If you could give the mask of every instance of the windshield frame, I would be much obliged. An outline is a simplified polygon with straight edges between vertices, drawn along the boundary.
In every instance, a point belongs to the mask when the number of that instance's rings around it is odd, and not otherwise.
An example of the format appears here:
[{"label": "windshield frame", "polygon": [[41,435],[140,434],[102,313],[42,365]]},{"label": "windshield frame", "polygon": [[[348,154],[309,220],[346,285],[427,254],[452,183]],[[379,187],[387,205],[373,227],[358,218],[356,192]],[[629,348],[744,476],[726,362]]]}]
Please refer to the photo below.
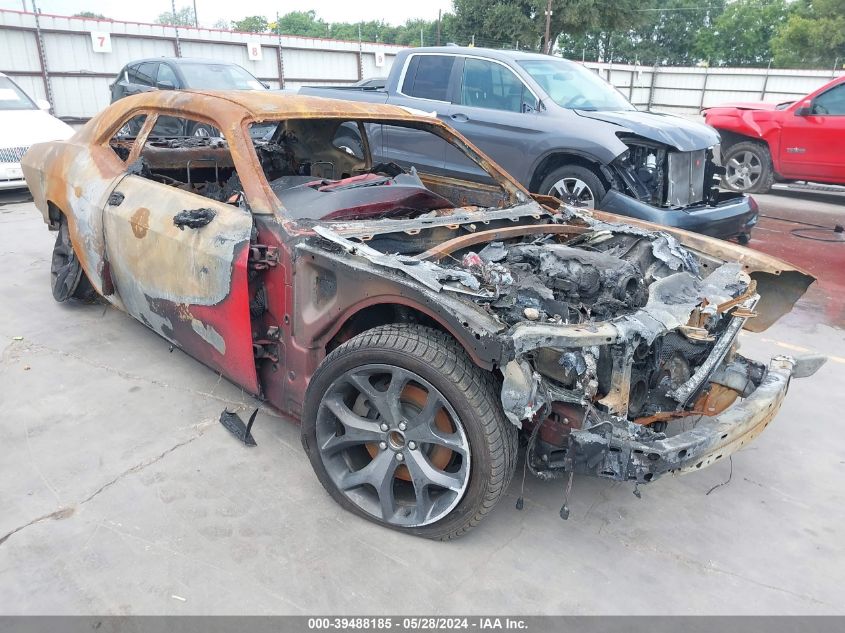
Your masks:
[{"label": "windshield frame", "polygon": [[[5,107],[0,104],[0,112],[7,111],[15,111],[38,110],[40,109],[34,100],[15,82],[9,77],[4,75],[0,77],[0,89],[8,89],[12,90],[18,95],[19,99],[16,103],[22,102],[25,104],[29,104],[29,107]],[[9,85],[4,85],[7,81]]]},{"label": "windshield frame", "polygon": [[[475,147],[465,143],[463,137],[435,118],[431,121],[420,119],[416,117],[397,117],[360,114],[344,114],[328,116],[311,116],[304,114],[272,115],[245,119],[241,125],[242,139],[249,150],[244,158],[257,176],[260,186],[273,213],[277,214],[285,221],[301,227],[313,225],[315,221],[297,219],[288,211],[283,203],[272,189],[259,160],[255,144],[262,141],[251,136],[250,129],[252,125],[278,123],[290,120],[304,120],[308,119],[337,120],[341,122],[359,122],[365,125],[369,123],[400,126],[431,133],[453,146],[468,157],[490,176],[493,181],[510,200],[510,204],[496,211],[506,214],[512,209],[517,209],[534,202],[531,194],[509,175],[476,151]],[[372,166],[373,158],[368,135],[365,134],[364,148],[366,164]],[[342,226],[347,222],[320,220],[315,222],[328,226]],[[366,223],[393,221],[397,220],[367,220]],[[431,175],[432,177],[453,180],[444,176]]]},{"label": "windshield frame", "polygon": [[[599,75],[582,64],[561,58],[550,57],[543,59],[528,59],[515,61],[519,67],[537,86],[548,100],[561,108],[572,110],[603,112],[616,111],[637,111],[636,107],[616,88]],[[587,80],[591,86],[604,91],[608,98],[606,102],[599,104],[590,102],[584,103],[583,91],[578,90],[582,98],[576,103],[572,102],[579,97],[574,97],[562,102],[551,95],[546,84],[541,80],[542,76],[536,70],[532,70],[532,66],[550,64],[558,65],[561,69],[581,75],[575,81]]]}]

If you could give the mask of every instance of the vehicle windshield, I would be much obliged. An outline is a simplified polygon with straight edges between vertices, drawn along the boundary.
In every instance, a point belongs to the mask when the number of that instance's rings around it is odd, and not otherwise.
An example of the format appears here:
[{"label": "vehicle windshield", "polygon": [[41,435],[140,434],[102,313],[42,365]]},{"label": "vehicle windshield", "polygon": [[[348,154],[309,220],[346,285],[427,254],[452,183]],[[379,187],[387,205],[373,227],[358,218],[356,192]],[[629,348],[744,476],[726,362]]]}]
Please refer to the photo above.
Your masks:
[{"label": "vehicle windshield", "polygon": [[179,67],[185,79],[187,88],[233,90],[263,90],[265,86],[251,74],[239,66],[231,64],[189,63],[181,63]]},{"label": "vehicle windshield", "polygon": [[6,77],[0,77],[0,110],[34,110],[38,108],[35,104],[16,84]]},{"label": "vehicle windshield", "polygon": [[595,111],[626,111],[635,110],[634,106],[615,89],[592,71],[577,63],[560,59],[518,61],[525,70],[543,89],[551,100],[565,108]]}]

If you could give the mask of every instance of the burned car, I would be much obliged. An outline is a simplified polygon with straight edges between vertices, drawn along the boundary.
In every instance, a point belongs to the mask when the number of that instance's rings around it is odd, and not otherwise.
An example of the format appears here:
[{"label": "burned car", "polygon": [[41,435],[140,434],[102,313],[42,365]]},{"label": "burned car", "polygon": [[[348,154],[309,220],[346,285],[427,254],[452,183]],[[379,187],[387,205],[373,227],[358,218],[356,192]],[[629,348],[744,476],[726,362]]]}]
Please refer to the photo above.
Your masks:
[{"label": "burned car", "polygon": [[[531,195],[465,139],[435,119],[396,107],[266,93],[159,91],[128,97],[105,109],[67,141],[34,145],[22,162],[27,182],[48,226],[57,233],[52,259],[52,291],[58,301],[95,292],[210,368],[300,422],[302,442],[320,482],[343,507],[380,524],[430,538],[450,539],[472,529],[502,496],[514,472],[522,437],[527,468],[542,478],[581,473],[643,485],[665,474],[700,469],[731,454],[759,434],[777,413],[792,377],[811,375],[823,359],[778,357],[763,365],[736,353],[740,328],[761,331],[790,309],[814,279],[785,263],[729,243],[643,223],[624,224],[614,215],[568,208],[552,198]],[[470,158],[490,176],[490,184],[465,181],[389,163],[373,164],[368,139],[387,128],[388,134],[423,133]],[[156,119],[167,116],[214,127],[221,137],[167,137],[157,133]],[[343,135],[352,124],[363,139],[363,158],[343,144]],[[139,123],[137,136],[125,136],[130,120]]]}]

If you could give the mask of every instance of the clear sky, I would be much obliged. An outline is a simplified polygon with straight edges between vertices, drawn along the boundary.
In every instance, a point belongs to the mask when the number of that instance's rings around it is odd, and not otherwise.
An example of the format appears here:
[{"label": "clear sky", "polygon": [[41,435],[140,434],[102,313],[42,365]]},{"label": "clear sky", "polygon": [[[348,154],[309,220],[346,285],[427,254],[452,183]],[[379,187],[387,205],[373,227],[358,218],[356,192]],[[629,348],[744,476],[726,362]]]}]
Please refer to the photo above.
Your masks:
[{"label": "clear sky", "polygon": [[[420,0],[361,2],[353,2],[349,0],[321,0],[311,6],[287,0],[243,0],[237,3],[230,0],[196,0],[197,12],[201,26],[212,26],[220,19],[228,20],[239,19],[249,15],[263,15],[269,19],[274,18],[277,11],[281,14],[296,10],[314,9],[320,17],[329,22],[349,22],[381,20],[394,25],[403,23],[410,18],[436,19],[439,8],[445,12],[451,10],[451,0]],[[81,11],[90,11],[102,14],[109,18],[152,23],[160,13],[171,10],[171,0],[146,0],[142,2],[135,0],[36,0],[38,8],[45,13],[68,15]],[[31,12],[31,0],[0,0],[0,8],[21,10],[24,1]],[[177,9],[188,4],[193,0],[176,0]]]}]

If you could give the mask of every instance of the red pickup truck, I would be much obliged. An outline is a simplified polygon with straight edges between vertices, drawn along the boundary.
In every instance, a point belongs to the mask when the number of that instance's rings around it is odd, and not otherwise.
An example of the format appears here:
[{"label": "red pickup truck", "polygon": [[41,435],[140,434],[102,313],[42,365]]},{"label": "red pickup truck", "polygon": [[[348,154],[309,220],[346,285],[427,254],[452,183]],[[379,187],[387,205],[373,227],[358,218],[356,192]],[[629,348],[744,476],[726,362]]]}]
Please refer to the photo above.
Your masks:
[{"label": "red pickup truck", "polygon": [[776,104],[770,103],[746,103],[728,104],[704,109],[705,122],[718,130],[721,136],[721,155],[725,170],[724,183],[727,188],[747,193],[765,193],[775,181],[810,181],[834,184],[845,184],[845,77],[839,77],[799,101]]}]

